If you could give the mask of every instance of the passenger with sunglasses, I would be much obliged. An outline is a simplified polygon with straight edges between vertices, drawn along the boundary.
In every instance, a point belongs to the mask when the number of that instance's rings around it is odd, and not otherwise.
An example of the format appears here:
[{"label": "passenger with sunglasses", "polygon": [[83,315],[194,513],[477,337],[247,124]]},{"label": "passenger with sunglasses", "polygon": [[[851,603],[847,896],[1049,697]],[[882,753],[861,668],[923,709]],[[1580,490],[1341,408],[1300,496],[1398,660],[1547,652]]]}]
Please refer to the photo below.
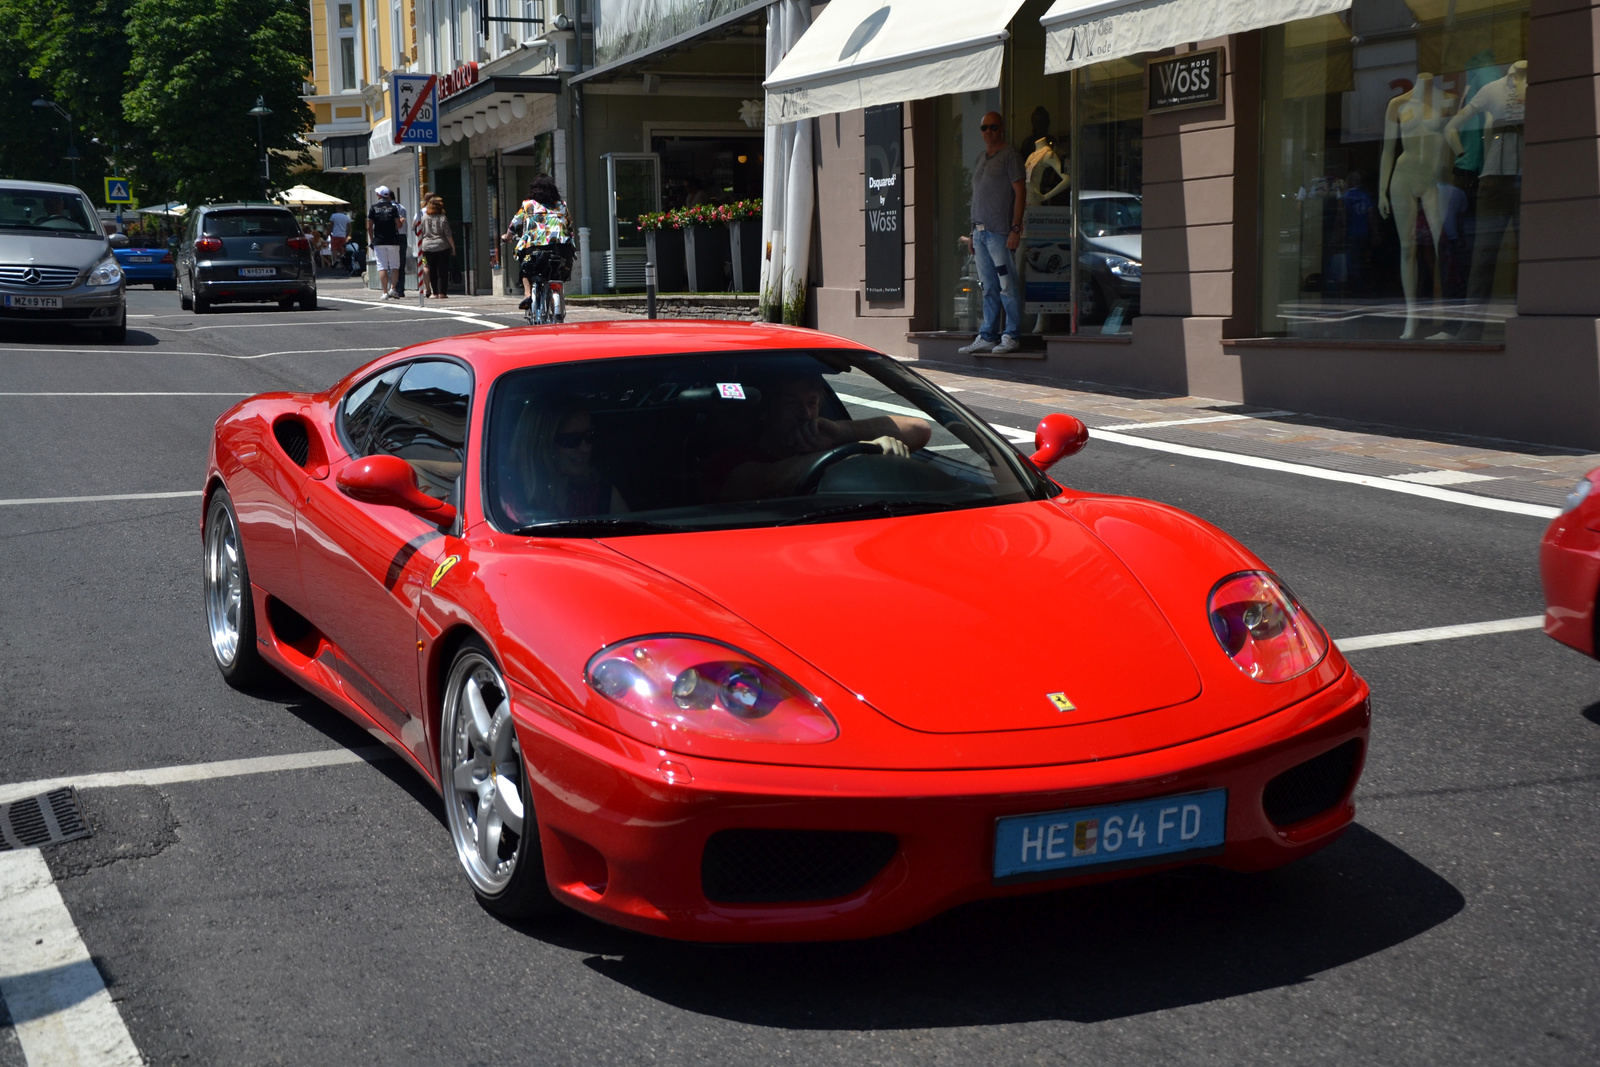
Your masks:
[{"label": "passenger with sunglasses", "polygon": [[989,352],[1004,354],[1018,349],[1021,312],[1020,287],[1013,254],[1020,244],[1026,199],[1025,169],[1020,154],[1005,141],[1003,121],[999,113],[989,112],[979,121],[984,147],[972,165],[971,215],[973,231],[970,239],[983,294],[983,320],[976,340],[958,350],[965,355]]},{"label": "passenger with sunglasses", "polygon": [[522,499],[504,499],[505,512],[515,521],[523,524],[556,519],[601,516],[626,512],[630,509],[614,486],[591,464],[596,436],[587,404],[577,397],[560,397],[545,405],[530,405],[519,418],[513,437],[511,466],[518,476],[507,483],[516,486]]}]

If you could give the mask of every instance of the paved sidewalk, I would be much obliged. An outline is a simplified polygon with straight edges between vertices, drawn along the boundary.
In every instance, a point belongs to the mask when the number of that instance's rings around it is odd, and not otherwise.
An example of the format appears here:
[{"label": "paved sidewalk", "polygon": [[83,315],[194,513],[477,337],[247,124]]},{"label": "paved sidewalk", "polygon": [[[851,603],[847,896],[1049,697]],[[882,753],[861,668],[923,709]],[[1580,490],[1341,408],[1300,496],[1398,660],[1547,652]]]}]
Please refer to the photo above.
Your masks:
[{"label": "paved sidewalk", "polygon": [[[1053,410],[1080,416],[1088,426],[1175,444],[1307,465],[1362,476],[1391,479],[1536,505],[1560,507],[1577,478],[1600,465],[1600,454],[1551,446],[1363,423],[1294,412],[1277,411],[1194,396],[1170,396],[1080,382],[1065,384],[1006,368],[976,368],[919,361],[916,368],[941,385],[957,389],[972,406],[1018,415],[1026,428]],[[513,322],[522,320],[514,298],[501,296],[453,296],[446,300],[428,300],[426,307]],[[322,278],[318,285],[326,295],[376,300],[380,295],[357,279]],[[640,317],[619,306],[593,307],[576,300],[569,304],[568,322]]]},{"label": "paved sidewalk", "polygon": [[1081,382],[1065,384],[1006,369],[966,367],[919,360],[917,369],[940,385],[957,391],[970,406],[1013,413],[1033,421],[1054,410],[1079,416],[1089,427],[1165,442],[1299,464],[1370,477],[1385,478],[1524,503],[1560,507],[1577,478],[1600,465],[1600,454],[1551,446],[1380,425],[1263,408],[1192,396],[1174,396],[1119,389]]}]

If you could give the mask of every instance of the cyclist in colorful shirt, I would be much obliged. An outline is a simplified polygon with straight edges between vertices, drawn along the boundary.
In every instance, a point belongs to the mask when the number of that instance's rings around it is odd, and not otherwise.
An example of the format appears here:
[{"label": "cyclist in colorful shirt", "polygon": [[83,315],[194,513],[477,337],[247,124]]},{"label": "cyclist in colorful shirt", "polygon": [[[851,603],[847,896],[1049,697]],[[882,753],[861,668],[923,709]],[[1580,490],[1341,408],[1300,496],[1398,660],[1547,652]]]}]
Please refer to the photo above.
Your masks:
[{"label": "cyclist in colorful shirt", "polygon": [[572,226],[567,207],[555,182],[550,176],[541,174],[533,179],[529,188],[529,198],[523,201],[519,210],[512,218],[501,241],[511,241],[515,236],[514,254],[521,265],[520,273],[525,295],[519,307],[526,310],[532,304],[532,284],[527,271],[527,263],[539,250],[560,254],[569,264],[574,251],[571,240]]}]

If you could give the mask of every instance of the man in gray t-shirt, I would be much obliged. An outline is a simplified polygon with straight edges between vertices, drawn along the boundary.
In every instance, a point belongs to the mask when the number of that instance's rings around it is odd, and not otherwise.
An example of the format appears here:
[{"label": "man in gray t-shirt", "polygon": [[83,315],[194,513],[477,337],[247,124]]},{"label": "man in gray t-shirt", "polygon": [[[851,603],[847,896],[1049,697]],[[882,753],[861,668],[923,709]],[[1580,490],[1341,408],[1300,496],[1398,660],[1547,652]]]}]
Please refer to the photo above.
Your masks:
[{"label": "man in gray t-shirt", "polygon": [[[1025,172],[1020,154],[1005,141],[1001,115],[991,111],[979,121],[985,147],[972,166],[971,216],[973,229],[971,241],[983,292],[983,321],[977,339],[959,350],[965,354],[991,351],[1002,353],[1017,349],[1020,320],[1020,291],[1013,254],[1019,245],[1026,199]],[[1003,307],[1003,328],[999,321]]]}]

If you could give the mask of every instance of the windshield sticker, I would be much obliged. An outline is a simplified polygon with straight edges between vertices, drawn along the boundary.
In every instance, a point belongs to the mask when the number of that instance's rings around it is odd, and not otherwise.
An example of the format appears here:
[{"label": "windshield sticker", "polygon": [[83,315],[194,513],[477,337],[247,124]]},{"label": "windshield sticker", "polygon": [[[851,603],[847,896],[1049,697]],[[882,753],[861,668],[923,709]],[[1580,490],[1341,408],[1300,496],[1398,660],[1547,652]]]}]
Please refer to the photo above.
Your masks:
[{"label": "windshield sticker", "polygon": [[440,562],[432,574],[430,588],[436,587],[442,579],[460,560],[459,555],[450,555]]},{"label": "windshield sticker", "polygon": [[1057,711],[1065,713],[1071,711],[1076,710],[1073,703],[1064,692],[1057,692],[1046,695]]},{"label": "windshield sticker", "polygon": [[721,397],[725,399],[735,399],[742,400],[746,399],[746,395],[741,383],[716,383]]}]

